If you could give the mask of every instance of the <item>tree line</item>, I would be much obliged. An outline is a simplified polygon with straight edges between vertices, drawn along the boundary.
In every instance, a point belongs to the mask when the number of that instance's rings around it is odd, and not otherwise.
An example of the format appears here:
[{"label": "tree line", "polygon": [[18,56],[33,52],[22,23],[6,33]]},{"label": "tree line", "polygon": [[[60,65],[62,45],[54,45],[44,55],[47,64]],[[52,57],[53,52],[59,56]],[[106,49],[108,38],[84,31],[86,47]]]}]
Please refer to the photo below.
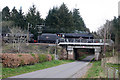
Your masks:
[{"label": "tree line", "polygon": [[29,24],[30,28],[29,26],[29,32],[37,36],[38,34],[39,29],[37,25],[41,25],[45,24],[44,28],[43,26],[42,28],[42,32],[45,33],[69,33],[77,31],[88,31],[89,33],[89,30],[86,26],[83,19],[80,14],[79,9],[74,8],[73,11],[70,11],[67,6],[63,3],[60,7],[55,7],[55,6],[51,9],[49,10],[48,14],[45,19],[41,18],[41,15],[39,10],[38,12],[35,5],[31,5],[33,6],[29,8],[27,14],[24,14],[23,10],[22,12],[22,8],[21,6],[19,10],[17,10],[14,6],[13,8],[10,12],[10,10],[8,6],[4,7],[2,10],[2,23],[3,33],[7,33],[9,30],[9,28],[14,27],[19,27],[24,30],[28,30],[28,22],[30,25]]},{"label": "tree line", "polygon": [[98,34],[100,38],[112,39],[115,43],[115,45],[116,49],[120,49],[119,46],[120,48],[119,44],[120,46],[120,35],[119,37],[120,33],[120,16],[118,17],[114,17],[114,19],[112,20],[107,20],[105,24],[98,29],[97,34],[97,36]]}]

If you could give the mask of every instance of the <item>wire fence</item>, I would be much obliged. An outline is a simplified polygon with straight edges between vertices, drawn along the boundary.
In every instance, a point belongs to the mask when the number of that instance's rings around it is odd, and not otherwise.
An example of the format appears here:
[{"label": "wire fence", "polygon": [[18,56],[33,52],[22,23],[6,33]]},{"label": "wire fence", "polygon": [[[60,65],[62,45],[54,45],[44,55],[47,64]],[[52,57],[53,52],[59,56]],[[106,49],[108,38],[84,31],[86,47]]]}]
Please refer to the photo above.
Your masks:
[{"label": "wire fence", "polygon": [[114,79],[119,78],[119,72],[118,68],[112,67],[106,64],[108,63],[106,63],[107,59],[105,58],[102,59],[102,64],[101,65],[102,67],[106,78],[113,78]]}]

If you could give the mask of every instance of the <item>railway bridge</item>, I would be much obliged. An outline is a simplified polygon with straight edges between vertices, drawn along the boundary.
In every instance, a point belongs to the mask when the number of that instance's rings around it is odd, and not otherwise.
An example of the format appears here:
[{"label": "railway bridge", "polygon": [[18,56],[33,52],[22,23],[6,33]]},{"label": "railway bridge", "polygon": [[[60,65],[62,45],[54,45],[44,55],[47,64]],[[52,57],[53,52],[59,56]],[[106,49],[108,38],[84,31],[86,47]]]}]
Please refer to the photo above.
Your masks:
[{"label": "railway bridge", "polygon": [[100,55],[102,51],[102,47],[105,45],[106,46],[111,46],[115,43],[111,40],[109,39],[104,40],[102,39],[59,39],[58,42],[59,42],[58,45],[61,46],[66,46],[67,53],[68,59],[75,59],[76,56],[74,52],[75,49],[94,49],[95,59],[95,60],[99,60],[100,59]]}]

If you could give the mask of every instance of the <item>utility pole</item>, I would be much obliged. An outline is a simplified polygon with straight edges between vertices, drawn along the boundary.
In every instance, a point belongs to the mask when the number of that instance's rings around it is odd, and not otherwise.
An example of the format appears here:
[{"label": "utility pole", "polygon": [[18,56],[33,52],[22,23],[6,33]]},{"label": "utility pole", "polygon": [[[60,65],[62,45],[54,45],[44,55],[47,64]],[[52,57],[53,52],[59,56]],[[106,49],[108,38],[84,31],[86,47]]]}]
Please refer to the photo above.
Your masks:
[{"label": "utility pole", "polygon": [[28,26],[27,37],[27,46],[29,43],[29,24],[28,22]]},{"label": "utility pole", "polygon": [[105,44],[106,42],[106,29],[104,27],[104,56],[105,58],[106,48]]},{"label": "utility pole", "polygon": [[55,60],[58,60],[57,53],[57,49],[58,39],[58,37],[56,41],[55,52]]},{"label": "utility pole", "polygon": [[103,56],[104,58],[103,63],[105,68],[106,64],[106,57],[105,59],[106,55],[106,45],[105,47],[106,40],[106,29],[104,27],[104,53]]},{"label": "utility pole", "polygon": [[39,36],[42,32],[42,29],[43,25],[36,25],[36,26],[38,29],[38,34]]}]

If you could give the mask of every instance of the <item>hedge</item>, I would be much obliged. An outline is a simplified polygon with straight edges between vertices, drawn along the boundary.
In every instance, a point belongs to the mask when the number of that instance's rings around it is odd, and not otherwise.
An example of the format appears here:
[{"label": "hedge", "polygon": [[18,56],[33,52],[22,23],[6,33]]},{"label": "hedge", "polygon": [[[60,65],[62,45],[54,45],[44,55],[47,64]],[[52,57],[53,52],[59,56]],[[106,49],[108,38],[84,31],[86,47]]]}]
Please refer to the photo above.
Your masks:
[{"label": "hedge", "polygon": [[54,54],[51,54],[52,60],[55,60],[55,58]]},{"label": "hedge", "polygon": [[3,53],[5,54],[0,54],[1,56],[3,67],[11,67],[12,68],[26,65],[32,65],[36,63],[41,63],[46,61],[50,61],[53,60],[52,57],[52,55],[48,54],[26,54],[20,53],[22,54],[17,54]]}]

